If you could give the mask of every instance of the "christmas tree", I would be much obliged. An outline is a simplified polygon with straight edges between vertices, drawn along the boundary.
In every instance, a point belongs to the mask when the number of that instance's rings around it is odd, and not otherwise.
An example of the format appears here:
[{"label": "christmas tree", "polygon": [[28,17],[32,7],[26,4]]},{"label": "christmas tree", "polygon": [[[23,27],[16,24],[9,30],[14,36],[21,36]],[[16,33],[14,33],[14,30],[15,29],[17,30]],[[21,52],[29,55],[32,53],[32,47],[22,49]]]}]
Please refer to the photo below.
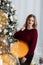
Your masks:
[{"label": "christmas tree", "polygon": [[6,35],[8,39],[9,43],[13,43],[16,39],[13,38],[13,36],[17,30],[17,19],[14,18],[15,14],[15,10],[16,11],[12,6],[10,1],[6,0],[0,0],[0,37],[1,35],[1,34]]},{"label": "christmas tree", "polygon": [[[15,19],[15,12],[16,10],[14,9],[14,7],[11,5],[11,2],[7,0],[0,0],[0,55],[1,55],[0,57],[2,56],[4,60],[4,56],[5,56],[6,59],[7,59],[7,57],[9,57],[9,59],[11,58],[11,59],[13,59],[13,61],[11,60],[11,63],[10,60],[7,61],[7,60],[4,61],[7,62],[8,64],[3,64],[3,65],[15,65],[15,64],[13,64],[14,61],[16,59],[17,60],[17,65],[21,65],[19,64],[18,58],[15,58],[14,56],[12,56],[13,54],[9,53],[11,51],[9,50],[10,49],[10,44],[16,41],[16,39],[13,38],[13,36],[16,32],[17,31],[17,19]],[[6,58],[5,51],[7,53],[7,57]],[[4,53],[4,55],[3,54]],[[2,55],[3,55],[3,56]],[[15,59],[14,59],[15,58]],[[10,63],[10,64],[9,64]]]}]

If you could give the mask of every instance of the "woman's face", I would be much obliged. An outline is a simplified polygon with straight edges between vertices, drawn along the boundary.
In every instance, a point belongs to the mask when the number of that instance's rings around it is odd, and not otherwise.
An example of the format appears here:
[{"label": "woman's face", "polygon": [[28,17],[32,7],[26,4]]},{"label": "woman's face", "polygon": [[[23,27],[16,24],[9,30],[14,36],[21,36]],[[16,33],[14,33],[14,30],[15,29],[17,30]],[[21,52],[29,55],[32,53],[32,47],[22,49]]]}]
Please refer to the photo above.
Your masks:
[{"label": "woman's face", "polygon": [[33,26],[34,22],[34,18],[32,17],[31,16],[27,22],[27,26]]}]

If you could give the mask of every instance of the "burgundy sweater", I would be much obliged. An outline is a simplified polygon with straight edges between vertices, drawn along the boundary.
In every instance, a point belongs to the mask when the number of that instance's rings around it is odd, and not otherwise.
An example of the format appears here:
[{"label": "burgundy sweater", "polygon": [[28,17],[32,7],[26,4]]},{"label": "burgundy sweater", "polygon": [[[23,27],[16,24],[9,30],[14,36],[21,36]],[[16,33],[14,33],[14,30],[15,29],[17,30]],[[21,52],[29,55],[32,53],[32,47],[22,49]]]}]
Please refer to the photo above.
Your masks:
[{"label": "burgundy sweater", "polygon": [[14,34],[14,38],[15,38],[19,40],[25,41],[27,43],[29,47],[29,51],[25,57],[28,57],[34,54],[35,46],[36,48],[38,34],[36,29],[33,29],[29,30],[25,29],[24,31],[19,30],[21,31],[19,31]]}]

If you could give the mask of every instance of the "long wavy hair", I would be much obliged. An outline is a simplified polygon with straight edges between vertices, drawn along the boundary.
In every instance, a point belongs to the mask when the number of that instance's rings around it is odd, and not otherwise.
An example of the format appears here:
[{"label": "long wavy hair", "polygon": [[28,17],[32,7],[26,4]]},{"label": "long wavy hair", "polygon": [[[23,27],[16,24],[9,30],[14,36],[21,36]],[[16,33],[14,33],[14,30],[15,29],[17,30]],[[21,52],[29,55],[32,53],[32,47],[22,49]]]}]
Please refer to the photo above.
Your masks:
[{"label": "long wavy hair", "polygon": [[27,16],[26,21],[24,25],[25,29],[27,29],[27,24],[28,20],[32,17],[34,18],[34,22],[33,27],[35,30],[37,27],[37,20],[35,15],[31,14]]}]

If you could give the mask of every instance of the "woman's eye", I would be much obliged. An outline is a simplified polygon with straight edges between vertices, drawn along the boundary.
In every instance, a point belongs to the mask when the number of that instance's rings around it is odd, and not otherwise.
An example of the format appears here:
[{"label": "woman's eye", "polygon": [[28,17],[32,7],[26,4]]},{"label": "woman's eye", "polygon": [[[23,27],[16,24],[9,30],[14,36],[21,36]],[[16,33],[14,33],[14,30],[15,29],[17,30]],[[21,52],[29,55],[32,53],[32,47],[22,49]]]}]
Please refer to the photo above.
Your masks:
[{"label": "woman's eye", "polygon": [[34,22],[34,20],[31,21]]}]

